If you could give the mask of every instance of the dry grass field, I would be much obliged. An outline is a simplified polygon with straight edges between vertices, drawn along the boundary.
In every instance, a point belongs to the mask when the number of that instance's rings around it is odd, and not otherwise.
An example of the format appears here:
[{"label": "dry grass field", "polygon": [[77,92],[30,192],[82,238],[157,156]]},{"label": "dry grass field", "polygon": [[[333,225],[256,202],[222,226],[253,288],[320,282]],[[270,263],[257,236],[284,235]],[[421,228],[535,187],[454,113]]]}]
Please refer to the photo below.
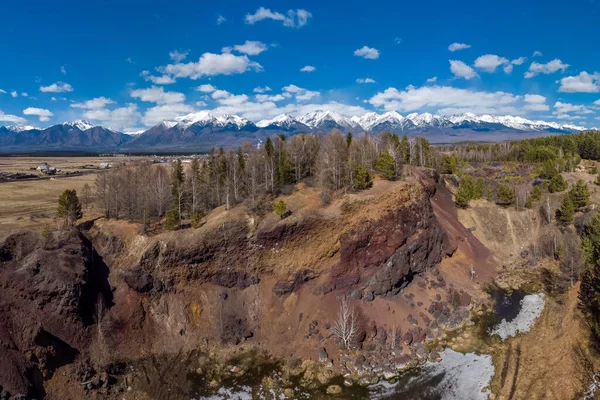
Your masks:
[{"label": "dry grass field", "polygon": [[[0,240],[10,234],[26,229],[41,230],[50,225],[55,225],[55,219],[58,197],[66,189],[74,189],[81,193],[83,186],[87,183],[93,188],[97,173],[103,173],[103,169],[98,171],[97,166],[102,162],[116,163],[131,160],[111,157],[50,157],[0,157],[0,171],[7,173],[28,173],[39,175],[41,179],[17,181],[0,182]],[[44,162],[62,171],[52,177],[44,176],[39,172],[32,169]],[[84,218],[95,217],[99,212],[91,208],[84,211]],[[82,172],[82,175],[68,176],[65,172]],[[86,164],[90,167],[83,168]]]}]

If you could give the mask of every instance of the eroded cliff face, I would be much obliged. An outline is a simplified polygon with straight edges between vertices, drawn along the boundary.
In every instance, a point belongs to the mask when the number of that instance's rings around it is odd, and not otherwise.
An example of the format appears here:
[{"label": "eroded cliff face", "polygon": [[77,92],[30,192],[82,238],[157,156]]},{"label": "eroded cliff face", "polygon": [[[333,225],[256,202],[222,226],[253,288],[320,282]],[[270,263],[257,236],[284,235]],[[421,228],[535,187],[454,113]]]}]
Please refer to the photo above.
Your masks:
[{"label": "eroded cliff face", "polygon": [[[11,324],[31,323],[40,317],[40,327],[74,350],[74,355],[57,357],[63,364],[75,360],[96,365],[122,360],[133,360],[159,354],[180,354],[200,348],[208,350],[246,343],[263,348],[276,357],[318,360],[323,351],[335,354],[339,347],[331,329],[339,308],[339,296],[351,298],[361,316],[361,332],[356,341],[364,350],[384,352],[392,366],[399,355],[409,359],[423,350],[425,342],[435,340],[438,330],[438,319],[456,324],[463,319],[471,296],[448,288],[436,265],[456,249],[433,213],[430,198],[434,195],[437,175],[422,169],[417,175],[402,182],[379,182],[369,191],[343,198],[324,208],[313,206],[312,196],[319,199],[316,190],[306,189],[285,199],[294,213],[283,221],[271,214],[259,219],[242,206],[226,211],[219,208],[209,215],[203,227],[150,236],[140,235],[137,226],[121,221],[97,221],[85,225],[80,235],[74,233],[51,250],[44,249],[39,236],[34,247],[25,246],[27,255],[17,257],[10,238],[0,248],[3,270],[24,274],[12,288],[14,295],[0,295],[1,302],[29,310],[32,318],[16,318],[5,306],[0,333],[13,330]],[[48,362],[28,356],[38,334],[32,333],[24,340],[5,334],[15,355],[0,370],[13,371],[16,365],[22,381],[11,385],[12,390],[21,390],[27,385],[45,390],[39,383],[52,376],[43,371]],[[392,326],[397,340],[406,344],[392,359],[388,351]],[[24,380],[32,366],[39,369],[41,377]],[[63,354],[54,345],[38,346],[53,354]],[[451,309],[461,308],[460,318],[451,319]],[[7,287],[10,273],[3,274],[1,284]],[[0,374],[0,381],[17,382],[18,378],[3,378]],[[96,300],[102,298],[100,312]],[[451,304],[457,295],[462,300]],[[21,299],[14,304],[12,297]]]}]

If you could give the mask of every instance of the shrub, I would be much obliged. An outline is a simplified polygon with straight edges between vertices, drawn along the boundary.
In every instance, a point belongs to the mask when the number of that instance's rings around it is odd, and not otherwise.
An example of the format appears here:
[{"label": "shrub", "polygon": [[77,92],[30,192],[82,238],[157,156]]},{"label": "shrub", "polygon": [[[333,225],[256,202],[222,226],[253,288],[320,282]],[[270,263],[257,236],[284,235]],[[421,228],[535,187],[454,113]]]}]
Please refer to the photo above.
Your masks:
[{"label": "shrub", "polygon": [[561,192],[567,189],[568,188],[568,184],[564,179],[561,174],[556,173],[550,180],[548,184],[548,191],[551,193]]},{"label": "shrub", "polygon": [[507,185],[500,183],[498,187],[498,197],[497,204],[503,206],[508,206],[512,205],[515,201],[515,193],[513,189]]},{"label": "shrub", "polygon": [[358,191],[367,189],[372,187],[373,181],[371,174],[368,169],[361,164],[359,164],[355,169],[354,174],[353,189]]},{"label": "shrub", "polygon": [[286,214],[287,208],[286,203],[282,200],[280,200],[274,204],[273,209],[275,213],[276,214],[281,217],[282,217]]}]

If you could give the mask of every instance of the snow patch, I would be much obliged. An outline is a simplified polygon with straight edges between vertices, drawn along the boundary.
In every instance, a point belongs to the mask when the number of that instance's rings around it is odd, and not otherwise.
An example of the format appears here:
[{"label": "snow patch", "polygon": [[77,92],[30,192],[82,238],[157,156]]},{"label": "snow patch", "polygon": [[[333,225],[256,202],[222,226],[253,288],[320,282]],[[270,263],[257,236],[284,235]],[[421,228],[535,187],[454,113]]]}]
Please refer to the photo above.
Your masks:
[{"label": "snow patch", "polygon": [[490,335],[498,334],[503,340],[515,336],[519,333],[528,332],[540,315],[545,305],[543,293],[526,295],[521,302],[521,309],[516,317],[512,321],[508,322],[504,319],[496,326],[489,330]]}]

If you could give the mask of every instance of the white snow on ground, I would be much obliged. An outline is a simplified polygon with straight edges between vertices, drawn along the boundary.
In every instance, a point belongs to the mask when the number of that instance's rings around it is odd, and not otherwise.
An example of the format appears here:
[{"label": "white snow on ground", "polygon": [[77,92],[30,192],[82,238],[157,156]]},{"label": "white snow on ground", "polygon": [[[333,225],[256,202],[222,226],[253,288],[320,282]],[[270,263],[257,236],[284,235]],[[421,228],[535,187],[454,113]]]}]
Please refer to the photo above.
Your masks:
[{"label": "white snow on ground", "polygon": [[521,302],[521,309],[519,313],[512,321],[508,322],[504,319],[497,325],[488,332],[492,335],[497,334],[504,340],[510,337],[516,336],[519,333],[528,332],[540,315],[544,307],[544,294],[542,293],[525,296]]},{"label": "white snow on ground", "polygon": [[420,374],[406,383],[401,387],[396,384],[390,384],[385,381],[373,387],[372,398],[376,399],[399,398],[413,399],[428,398],[438,398],[442,400],[488,400],[490,390],[482,391],[489,386],[494,373],[494,368],[491,356],[486,354],[478,355],[474,353],[463,354],[446,348],[440,355],[443,359],[438,363],[428,362],[422,367]]},{"label": "white snow on ground", "polygon": [[252,388],[246,386],[242,386],[242,387],[238,389],[220,388],[216,394],[211,396],[205,397],[201,397],[197,400],[222,400],[226,399],[233,400],[253,400],[252,392]]}]

